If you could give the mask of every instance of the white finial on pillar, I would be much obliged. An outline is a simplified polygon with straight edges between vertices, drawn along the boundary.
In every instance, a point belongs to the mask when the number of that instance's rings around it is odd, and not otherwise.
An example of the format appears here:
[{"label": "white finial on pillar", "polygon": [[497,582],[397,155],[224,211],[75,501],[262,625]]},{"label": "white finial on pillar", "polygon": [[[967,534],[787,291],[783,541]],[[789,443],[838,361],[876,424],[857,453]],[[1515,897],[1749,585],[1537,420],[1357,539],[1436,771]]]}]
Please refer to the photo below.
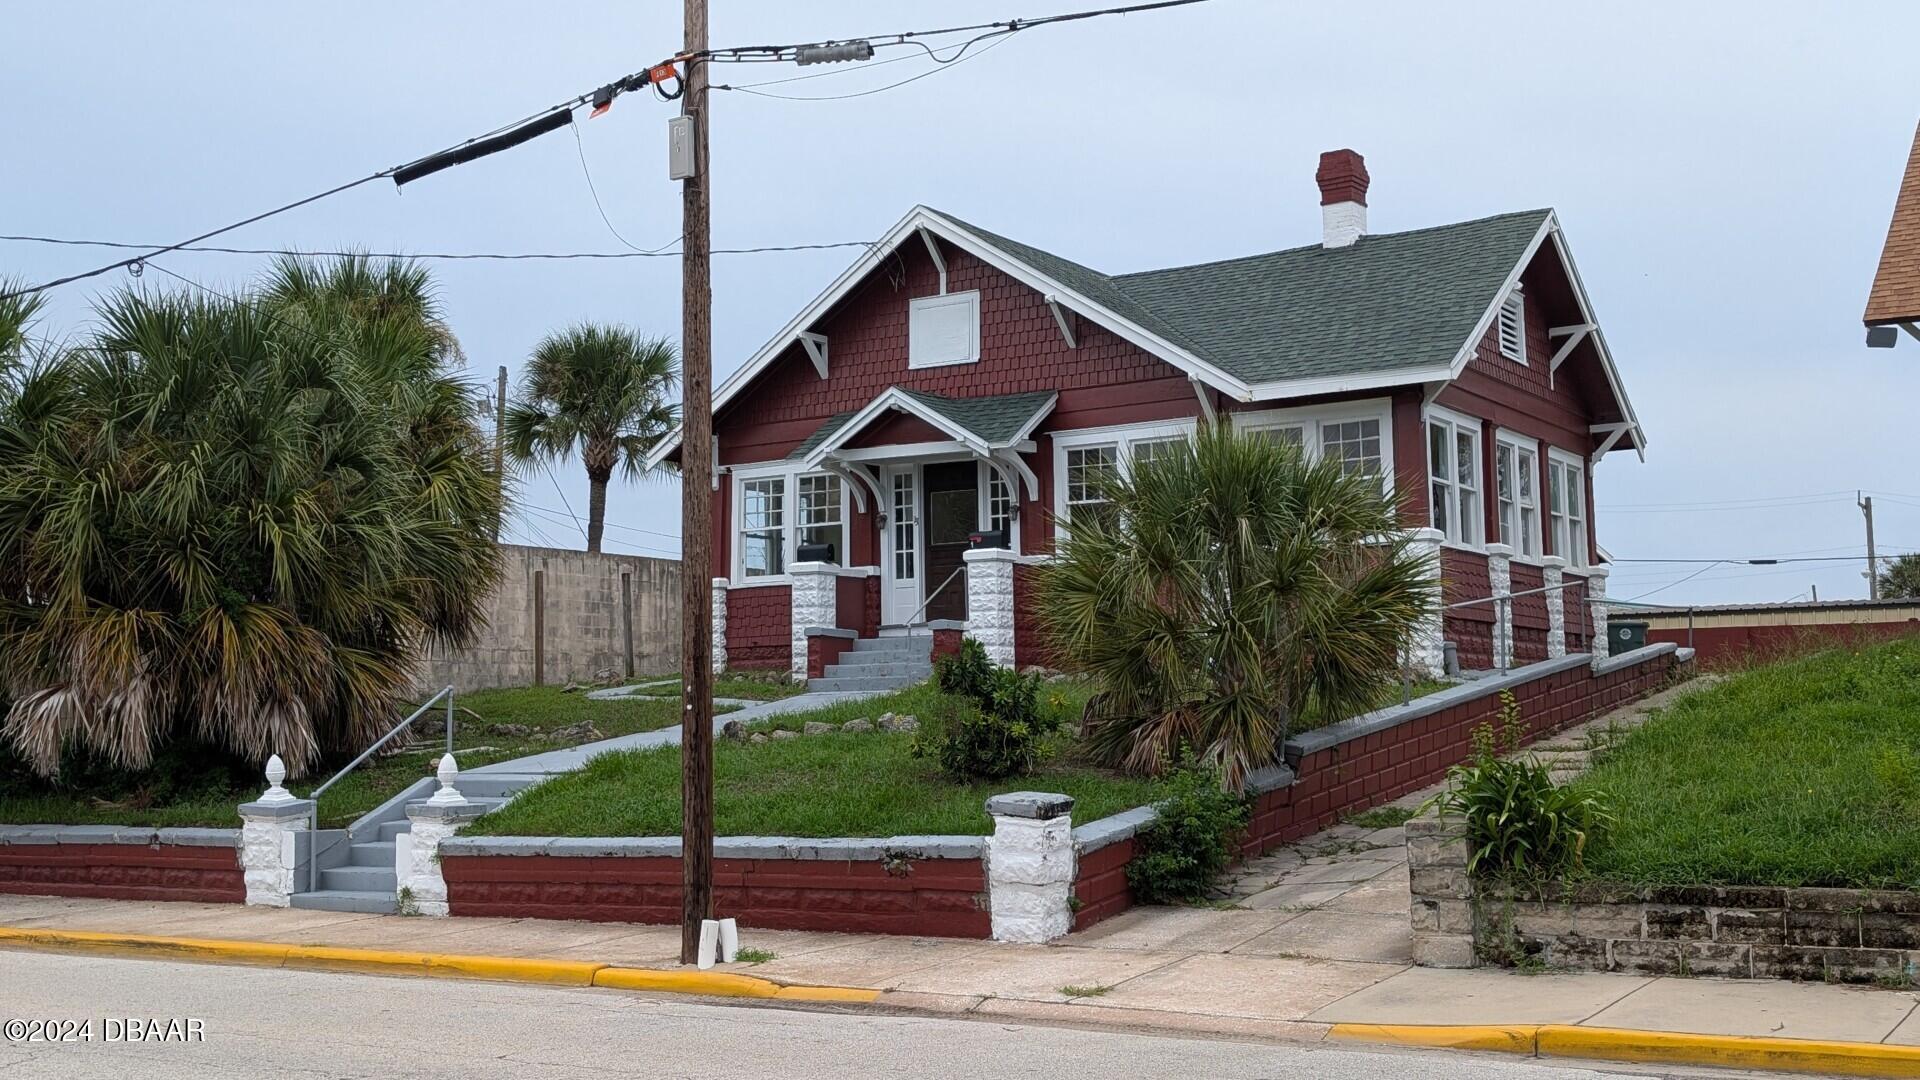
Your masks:
[{"label": "white finial on pillar", "polygon": [[440,758],[436,774],[440,787],[427,801],[429,805],[457,805],[467,803],[466,798],[456,789],[457,767],[453,753],[447,753]]},{"label": "white finial on pillar", "polygon": [[270,785],[259,799],[260,804],[273,806],[284,805],[296,801],[296,797],[281,785],[286,776],[286,768],[281,758],[276,754],[270,756],[264,773]]}]

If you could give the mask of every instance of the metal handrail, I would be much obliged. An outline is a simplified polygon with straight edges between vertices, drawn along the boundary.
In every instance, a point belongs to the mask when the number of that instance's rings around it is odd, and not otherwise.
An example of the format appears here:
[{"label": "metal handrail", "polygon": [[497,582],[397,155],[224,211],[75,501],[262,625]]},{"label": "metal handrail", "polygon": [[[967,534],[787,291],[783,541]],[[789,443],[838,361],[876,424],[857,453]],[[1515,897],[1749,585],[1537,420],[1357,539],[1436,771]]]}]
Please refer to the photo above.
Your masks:
[{"label": "metal handrail", "polygon": [[[1496,670],[1504,672],[1511,660],[1513,642],[1505,629],[1507,620],[1502,617],[1503,611],[1515,599],[1590,584],[1586,578],[1582,577],[1556,584],[1504,594],[1478,598],[1443,605],[1441,611],[1451,610],[1490,603],[1496,606],[1495,631],[1499,639],[1496,644],[1503,646],[1497,659],[1503,662]],[[1668,607],[1672,605],[1653,605],[1603,596],[1588,597],[1588,602],[1596,606],[1623,607]],[[1695,605],[1686,607],[1688,621],[1687,630],[1688,648],[1693,647]]]},{"label": "metal handrail", "polygon": [[[320,796],[364,762],[443,699],[445,700],[445,753],[453,753],[455,734],[455,687],[450,685],[440,690],[325,782],[312,790],[308,797],[314,804],[309,827],[310,833],[318,833],[318,807]],[[318,852],[316,844],[309,852],[307,863],[307,891],[312,891]]]},{"label": "metal handrail", "polygon": [[933,600],[957,577],[964,573],[966,568],[964,564],[957,568],[942,582],[905,621],[905,625],[912,626],[916,617],[924,613]]}]

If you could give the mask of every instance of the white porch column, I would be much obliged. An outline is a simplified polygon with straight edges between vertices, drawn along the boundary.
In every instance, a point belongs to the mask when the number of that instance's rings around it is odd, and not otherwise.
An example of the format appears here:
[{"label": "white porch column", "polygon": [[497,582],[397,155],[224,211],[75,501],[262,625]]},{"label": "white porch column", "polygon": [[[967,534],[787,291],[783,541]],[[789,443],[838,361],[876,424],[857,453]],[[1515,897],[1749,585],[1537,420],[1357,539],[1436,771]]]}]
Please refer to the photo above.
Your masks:
[{"label": "white porch column", "polygon": [[805,630],[809,627],[831,628],[837,626],[837,567],[823,562],[799,562],[790,565],[789,570],[792,579],[791,596],[791,671],[794,681],[805,681],[807,677],[807,641]]},{"label": "white porch column", "polygon": [[963,552],[963,559],[966,570],[967,612],[965,636],[979,641],[991,661],[1000,666],[1011,667],[1016,663],[1016,620],[1014,598],[1014,570],[1018,557],[1009,550],[996,548],[978,548]]},{"label": "white porch column", "polygon": [[1487,545],[1488,573],[1494,620],[1492,648],[1495,670],[1505,671],[1513,666],[1513,634],[1514,628],[1512,607],[1511,564],[1514,549],[1508,545],[1495,543]]},{"label": "white porch column", "polygon": [[1409,534],[1409,551],[1424,563],[1424,576],[1431,584],[1434,600],[1434,608],[1414,627],[1403,662],[1410,671],[1426,678],[1437,679],[1445,676],[1445,659],[1442,644],[1444,636],[1444,614],[1442,607],[1440,552],[1445,533],[1429,527],[1412,530]]},{"label": "white porch column", "polygon": [[420,915],[444,917],[450,914],[447,885],[441,870],[439,845],[483,813],[485,808],[466,799],[454,785],[458,771],[452,754],[441,757],[437,773],[441,786],[429,800],[406,807],[411,830],[395,837],[397,896],[403,899],[402,911]]},{"label": "white porch column", "polygon": [[1566,653],[1566,630],[1564,592],[1563,588],[1566,560],[1559,556],[1545,556],[1542,561],[1543,567],[1542,575],[1549,625],[1548,629],[1547,650],[1549,659],[1563,657]]},{"label": "white porch column", "polygon": [[1606,585],[1610,570],[1607,566],[1595,566],[1588,570],[1588,592],[1592,613],[1593,639],[1590,650],[1591,655],[1596,661],[1610,656],[1610,644],[1608,630],[1609,615],[1606,603]]},{"label": "white porch column", "polygon": [[301,856],[299,838],[307,831],[316,807],[314,800],[296,798],[281,785],[286,773],[279,755],[272,755],[265,771],[270,785],[258,800],[240,805],[238,809],[242,821],[240,854],[247,905],[289,907],[291,895],[297,890],[296,872]]},{"label": "white porch column", "polygon": [[988,842],[987,872],[992,934],[993,940],[1044,943],[1066,935],[1073,928],[1072,898],[1077,869],[1070,814],[1075,799],[1063,794],[1016,792],[989,797],[985,806],[995,825]]},{"label": "white porch column", "polygon": [[712,672],[717,675],[726,670],[727,660],[726,646],[728,582],[727,578],[712,578],[711,583]]}]

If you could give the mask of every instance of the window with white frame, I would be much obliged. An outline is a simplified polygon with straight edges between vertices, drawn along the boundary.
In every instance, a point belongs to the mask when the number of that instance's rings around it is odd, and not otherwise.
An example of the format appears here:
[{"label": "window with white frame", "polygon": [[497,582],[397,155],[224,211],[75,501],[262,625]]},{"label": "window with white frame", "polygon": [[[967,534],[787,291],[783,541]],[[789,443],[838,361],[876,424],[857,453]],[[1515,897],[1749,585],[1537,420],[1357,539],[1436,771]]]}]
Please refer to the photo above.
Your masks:
[{"label": "window with white frame", "polygon": [[916,579],[917,527],[917,514],[918,502],[913,475],[909,470],[893,474],[891,489],[891,511],[889,519],[893,542],[894,578],[903,581]]},{"label": "window with white frame", "polygon": [[1376,418],[1355,419],[1321,422],[1320,427],[1320,452],[1323,458],[1340,464],[1344,473],[1351,474],[1379,474],[1382,470],[1381,434],[1381,421]]},{"label": "window with white frame", "polygon": [[1534,441],[1502,431],[1497,437],[1495,445],[1496,496],[1499,542],[1511,546],[1521,557],[1532,558],[1541,555],[1541,542],[1538,491],[1538,449]]},{"label": "window with white frame", "polygon": [[1249,425],[1243,429],[1247,433],[1263,437],[1277,443],[1290,446],[1305,453],[1306,448],[1306,424],[1302,423]]},{"label": "window with white frame", "polygon": [[999,470],[983,464],[981,468],[986,477],[984,510],[982,526],[988,530],[1007,530],[1010,545],[1012,540],[1013,499],[1012,490]]},{"label": "window with white frame", "polygon": [[1077,517],[1105,517],[1110,504],[1105,487],[1119,475],[1119,444],[1118,440],[1108,443],[1070,447],[1065,450],[1064,502],[1067,520]]},{"label": "window with white frame", "polygon": [[830,544],[833,553],[832,561],[844,566],[846,557],[846,542],[841,479],[833,474],[809,474],[798,477],[797,484],[799,522],[798,545],[815,544]]},{"label": "window with white frame", "polygon": [[786,476],[742,480],[741,488],[740,536],[741,550],[741,577],[746,578],[782,576],[786,570],[785,547],[786,524],[785,513]]},{"label": "window with white frame", "polygon": [[1478,487],[1480,468],[1478,421],[1438,410],[1430,410],[1427,421],[1430,505],[1433,527],[1441,531],[1449,543],[1477,548],[1483,543],[1483,518]]},{"label": "window with white frame", "polygon": [[1131,469],[1148,462],[1169,456],[1186,441],[1186,436],[1173,436],[1165,438],[1137,440],[1129,444],[1128,451],[1131,459],[1129,472],[1131,476]]},{"label": "window with white frame", "polygon": [[1503,301],[1498,321],[1498,338],[1500,353],[1507,359],[1523,364],[1527,363],[1525,343],[1525,299],[1518,285]]},{"label": "window with white frame", "polygon": [[1566,559],[1570,567],[1584,568],[1589,564],[1586,503],[1583,465],[1576,459],[1550,450],[1548,463],[1549,513],[1551,522],[1553,553]]}]

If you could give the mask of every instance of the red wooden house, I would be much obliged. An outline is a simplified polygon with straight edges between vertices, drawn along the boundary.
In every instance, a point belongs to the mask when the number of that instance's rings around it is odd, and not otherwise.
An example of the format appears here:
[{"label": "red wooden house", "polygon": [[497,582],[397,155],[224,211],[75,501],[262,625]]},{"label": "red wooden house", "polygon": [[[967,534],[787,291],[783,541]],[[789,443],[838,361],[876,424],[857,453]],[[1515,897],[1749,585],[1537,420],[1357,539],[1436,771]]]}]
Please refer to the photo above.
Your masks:
[{"label": "red wooden house", "polygon": [[[1098,512],[1097,475],[1131,465],[1211,419],[1270,434],[1379,475],[1402,495],[1406,524],[1430,548],[1449,603],[1519,593],[1510,604],[1450,608],[1416,651],[1421,667],[1438,666],[1440,638],[1455,642],[1463,668],[1484,668],[1588,649],[1590,599],[1605,595],[1594,535],[1591,469],[1605,454],[1645,444],[1553,210],[1532,210],[1396,234],[1366,233],[1367,174],[1361,156],[1345,149],[1321,155],[1323,242],[1273,253],[1113,276],[918,206],[716,390],[714,596],[716,665],[789,668],[814,677],[856,640],[964,629],[1004,664],[1045,659],[1027,604],[1032,571],[1078,515]],[[655,450],[656,463],[678,453],[672,440]]]}]

